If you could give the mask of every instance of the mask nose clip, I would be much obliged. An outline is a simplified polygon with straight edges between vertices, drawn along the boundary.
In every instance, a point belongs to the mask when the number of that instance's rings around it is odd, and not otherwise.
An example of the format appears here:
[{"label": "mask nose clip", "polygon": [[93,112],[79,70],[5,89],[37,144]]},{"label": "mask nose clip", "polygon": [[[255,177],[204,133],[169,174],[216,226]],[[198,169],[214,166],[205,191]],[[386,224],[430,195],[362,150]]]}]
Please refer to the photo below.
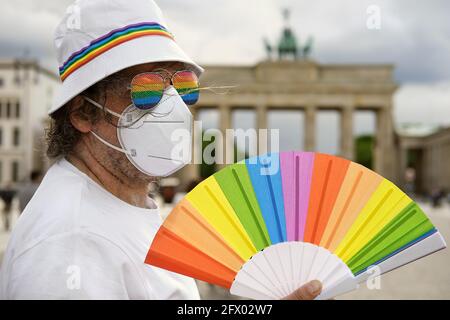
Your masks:
[{"label": "mask nose clip", "polygon": [[128,113],[127,115],[126,113],[126,122],[131,123],[133,119],[133,118],[132,114]]}]

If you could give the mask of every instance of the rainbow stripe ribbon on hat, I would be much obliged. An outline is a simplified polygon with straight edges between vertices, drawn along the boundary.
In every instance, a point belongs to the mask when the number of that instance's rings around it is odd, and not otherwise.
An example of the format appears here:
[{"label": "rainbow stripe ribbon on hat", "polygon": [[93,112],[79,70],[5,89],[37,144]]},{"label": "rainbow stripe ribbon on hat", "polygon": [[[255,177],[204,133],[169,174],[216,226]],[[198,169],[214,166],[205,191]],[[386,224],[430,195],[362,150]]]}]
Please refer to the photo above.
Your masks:
[{"label": "rainbow stripe ribbon on hat", "polygon": [[59,69],[61,80],[63,81],[71,74],[86,64],[105,52],[125,42],[144,36],[163,36],[174,40],[173,36],[166,28],[159,24],[154,22],[145,22],[143,23],[133,24],[114,30],[107,34],[93,41],[87,46],[71,55],[68,59]]}]

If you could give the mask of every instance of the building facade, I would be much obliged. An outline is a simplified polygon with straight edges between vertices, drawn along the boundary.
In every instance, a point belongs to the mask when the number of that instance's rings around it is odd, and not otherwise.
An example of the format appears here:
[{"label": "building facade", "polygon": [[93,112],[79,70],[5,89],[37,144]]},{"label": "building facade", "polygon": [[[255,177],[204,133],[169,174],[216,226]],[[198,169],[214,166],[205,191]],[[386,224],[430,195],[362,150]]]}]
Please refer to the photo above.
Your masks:
[{"label": "building facade", "polygon": [[44,155],[44,127],[47,116],[47,111],[50,107],[54,93],[60,82],[59,78],[51,72],[43,68],[36,61],[14,60],[0,60],[0,186],[18,183],[27,179],[32,170],[45,168],[46,161]]},{"label": "building facade", "polygon": [[[415,192],[422,194],[429,194],[434,190],[438,189],[450,192],[450,127],[439,129],[432,133],[428,134],[416,134],[409,132],[399,132],[398,141],[398,158],[399,172],[405,173],[408,167],[414,169],[415,174],[414,183]],[[404,173],[400,178],[401,185],[406,185],[406,181]]]}]

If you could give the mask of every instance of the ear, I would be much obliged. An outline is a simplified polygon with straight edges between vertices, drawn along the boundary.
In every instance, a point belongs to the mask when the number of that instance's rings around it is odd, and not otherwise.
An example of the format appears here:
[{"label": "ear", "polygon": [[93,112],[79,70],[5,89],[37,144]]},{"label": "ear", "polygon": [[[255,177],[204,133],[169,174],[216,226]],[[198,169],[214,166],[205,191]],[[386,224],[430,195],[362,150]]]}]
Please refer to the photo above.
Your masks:
[{"label": "ear", "polygon": [[76,96],[72,101],[70,105],[70,113],[69,117],[72,124],[76,129],[82,133],[89,133],[92,129],[92,119],[89,119],[87,115],[83,112],[83,106],[85,102],[81,96]]}]

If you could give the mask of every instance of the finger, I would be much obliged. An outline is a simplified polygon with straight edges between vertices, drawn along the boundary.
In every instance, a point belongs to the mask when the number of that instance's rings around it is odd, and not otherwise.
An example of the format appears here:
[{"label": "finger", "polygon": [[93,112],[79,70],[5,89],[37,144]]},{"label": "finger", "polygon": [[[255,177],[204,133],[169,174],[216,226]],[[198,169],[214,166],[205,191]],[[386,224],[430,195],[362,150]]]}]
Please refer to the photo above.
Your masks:
[{"label": "finger", "polygon": [[307,283],[293,292],[289,295],[284,298],[284,300],[312,300],[318,296],[321,292],[322,288],[322,286],[321,282],[317,280],[314,280],[308,283]]}]

